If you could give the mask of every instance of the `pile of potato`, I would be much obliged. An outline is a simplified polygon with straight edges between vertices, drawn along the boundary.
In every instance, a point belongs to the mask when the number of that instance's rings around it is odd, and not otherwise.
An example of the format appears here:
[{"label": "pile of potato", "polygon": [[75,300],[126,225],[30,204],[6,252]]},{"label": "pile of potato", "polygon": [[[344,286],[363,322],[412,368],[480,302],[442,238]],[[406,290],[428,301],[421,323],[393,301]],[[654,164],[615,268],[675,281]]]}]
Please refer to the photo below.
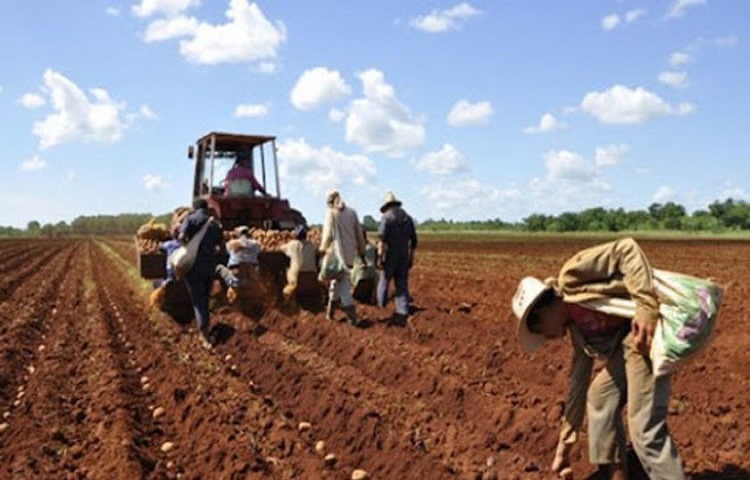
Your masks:
[{"label": "pile of potato", "polygon": [[139,253],[150,254],[157,252],[160,244],[160,242],[170,239],[170,232],[168,227],[162,223],[157,223],[153,217],[150,221],[138,228],[136,235],[136,242]]},{"label": "pile of potato", "polygon": [[[295,238],[293,231],[285,230],[265,230],[258,228],[250,228],[249,233],[249,237],[259,242],[261,246],[261,251],[279,251],[281,247],[289,241]],[[320,245],[322,233],[319,229],[313,228],[308,231],[307,239],[316,245]],[[230,235],[227,239],[235,237]]]}]

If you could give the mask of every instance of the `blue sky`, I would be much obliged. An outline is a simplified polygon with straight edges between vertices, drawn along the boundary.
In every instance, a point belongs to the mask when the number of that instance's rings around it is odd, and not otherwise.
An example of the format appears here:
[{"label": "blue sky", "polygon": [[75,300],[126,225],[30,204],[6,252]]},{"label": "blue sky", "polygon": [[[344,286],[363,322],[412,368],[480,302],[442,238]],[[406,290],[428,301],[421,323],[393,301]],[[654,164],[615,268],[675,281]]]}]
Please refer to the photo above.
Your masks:
[{"label": "blue sky", "polygon": [[723,0],[440,1],[418,2],[383,0],[377,2],[204,0],[75,1],[9,0],[0,3],[0,43],[4,60],[0,69],[0,107],[3,175],[0,179],[0,225],[26,226],[27,221],[54,222],[84,215],[141,212],[163,213],[190,202],[192,164],[186,157],[187,145],[211,130],[278,136],[282,194],[313,223],[323,218],[325,191],[335,187],[360,214],[376,216],[385,191],[392,190],[414,217],[518,220],[533,212],[556,214],[594,206],[644,208],[653,202],[677,201],[691,211],[727,197],[750,200],[750,130],[747,118],[750,101],[750,59],[747,34],[750,23],[750,2]]}]

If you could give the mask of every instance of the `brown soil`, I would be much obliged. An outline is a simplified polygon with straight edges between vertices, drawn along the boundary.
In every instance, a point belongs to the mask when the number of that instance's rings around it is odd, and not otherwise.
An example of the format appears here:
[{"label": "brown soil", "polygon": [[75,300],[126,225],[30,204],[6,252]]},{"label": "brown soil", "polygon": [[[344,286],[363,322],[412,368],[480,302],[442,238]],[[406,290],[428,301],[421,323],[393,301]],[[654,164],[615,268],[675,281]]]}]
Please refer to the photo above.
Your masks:
[{"label": "brown soil", "polygon": [[[552,275],[566,257],[595,240],[530,240],[522,241],[425,239],[411,280],[415,312],[406,328],[387,326],[390,311],[359,305],[365,329],[325,320],[323,313],[270,311],[253,320],[217,302],[211,317],[221,341],[211,352],[201,348],[195,330],[148,308],[148,287],[136,277],[133,240],[108,239],[0,241],[0,416],[0,478],[26,478],[345,479],[358,467],[377,479],[554,478],[549,471],[563,406],[570,348],[560,341],[529,357],[521,354],[515,342],[508,302],[521,275]],[[669,423],[690,476],[696,479],[750,478],[750,374],[748,370],[750,331],[745,296],[750,278],[742,260],[750,255],[750,243],[735,241],[641,242],[655,266],[713,278],[729,285],[713,344],[675,375]],[[586,461],[586,434],[573,453],[576,478],[587,478],[595,469]],[[338,461],[327,466],[322,455],[335,453]],[[323,454],[314,449],[319,440],[326,442]],[[173,444],[171,451],[161,451],[166,441]],[[300,422],[309,422],[310,429],[297,429]]]}]

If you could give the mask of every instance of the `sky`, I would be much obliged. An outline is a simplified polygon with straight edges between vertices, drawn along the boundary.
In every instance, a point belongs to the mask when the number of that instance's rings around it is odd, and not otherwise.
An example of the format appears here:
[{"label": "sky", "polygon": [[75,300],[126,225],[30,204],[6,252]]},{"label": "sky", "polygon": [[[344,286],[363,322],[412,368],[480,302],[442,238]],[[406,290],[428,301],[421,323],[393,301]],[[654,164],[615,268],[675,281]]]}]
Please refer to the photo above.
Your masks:
[{"label": "sky", "polygon": [[415,219],[501,220],[518,221],[532,213],[556,214],[593,207],[644,209],[654,202],[676,201],[692,211],[728,197],[750,201],[750,38],[750,2],[736,0],[589,0],[379,1],[119,0],[5,0],[0,3],[0,140],[5,147],[0,180],[0,224],[24,228],[31,219],[44,223],[71,222],[76,216],[133,212],[165,213],[191,202],[192,164],[186,154],[188,145],[210,131],[276,136],[282,195],[313,224],[323,220],[326,192],[334,187],[359,214],[377,218],[385,193],[391,190]]}]

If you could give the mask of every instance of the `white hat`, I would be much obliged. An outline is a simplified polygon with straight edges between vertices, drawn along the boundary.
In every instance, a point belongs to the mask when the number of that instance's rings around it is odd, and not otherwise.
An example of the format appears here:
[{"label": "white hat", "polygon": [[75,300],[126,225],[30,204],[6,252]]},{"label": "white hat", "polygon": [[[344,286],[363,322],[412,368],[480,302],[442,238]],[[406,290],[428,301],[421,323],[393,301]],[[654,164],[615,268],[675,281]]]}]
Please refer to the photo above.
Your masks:
[{"label": "white hat", "polygon": [[522,349],[525,353],[531,353],[539,349],[546,339],[544,336],[531,332],[528,327],[527,318],[537,300],[540,298],[543,293],[551,289],[551,286],[534,277],[525,277],[520,281],[516,291],[512,299],[512,307],[514,315],[518,318],[517,333],[517,337]]},{"label": "white hat", "polygon": [[402,202],[398,200],[392,192],[388,191],[385,195],[383,203],[380,209],[381,213],[385,213],[386,210],[391,206],[401,206]]}]

